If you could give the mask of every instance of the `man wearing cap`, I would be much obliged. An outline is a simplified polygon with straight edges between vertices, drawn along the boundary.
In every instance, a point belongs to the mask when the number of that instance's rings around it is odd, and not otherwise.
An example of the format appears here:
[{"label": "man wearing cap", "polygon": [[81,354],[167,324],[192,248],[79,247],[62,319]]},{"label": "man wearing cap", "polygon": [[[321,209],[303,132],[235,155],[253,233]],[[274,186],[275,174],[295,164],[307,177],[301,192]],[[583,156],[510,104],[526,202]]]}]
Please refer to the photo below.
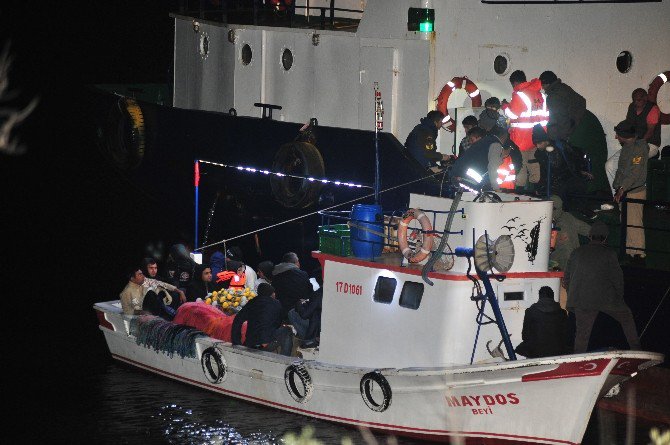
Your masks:
[{"label": "man wearing cap", "polygon": [[[630,121],[624,120],[615,127],[616,138],[622,146],[615,178],[612,185],[615,191],[614,201],[618,203],[624,198],[646,200],[646,188],[647,164],[649,149],[647,142],[643,139],[638,139],[635,126]],[[627,224],[626,239],[626,254],[631,256],[635,262],[644,262],[645,254],[645,237],[643,225],[643,203],[628,203],[626,217]]]},{"label": "man wearing cap", "polygon": [[544,71],[539,77],[542,87],[547,95],[546,102],[549,114],[547,126],[547,132],[550,139],[568,141],[574,130],[581,121],[586,111],[586,102],[585,98],[576,92],[568,85],[564,83],[551,71]]},{"label": "man wearing cap", "polygon": [[442,126],[445,115],[436,109],[428,113],[427,116],[421,119],[419,124],[411,131],[406,140],[405,147],[414,158],[425,168],[437,171],[440,162],[449,159],[449,155],[441,154],[437,149],[437,143],[438,131]]},{"label": "man wearing cap", "polygon": [[271,284],[261,283],[258,288],[257,296],[251,300],[236,314],[232,326],[231,333],[232,345],[241,345],[241,333],[243,322],[247,322],[246,336],[244,345],[250,348],[273,351],[279,348],[279,353],[287,356],[291,355],[293,339],[290,327],[282,326],[282,305],[274,297],[275,291]]},{"label": "man wearing cap", "polygon": [[603,223],[598,220],[591,228],[589,233],[590,243],[574,250],[569,259],[562,283],[568,292],[567,309],[575,314],[576,326],[574,349],[574,353],[583,353],[587,351],[593,325],[599,312],[603,312],[616,320],[621,326],[631,349],[640,349],[640,344],[634,320],[631,312],[624,300],[624,284],[623,273],[618,261],[616,252],[605,244],[610,229]]}]

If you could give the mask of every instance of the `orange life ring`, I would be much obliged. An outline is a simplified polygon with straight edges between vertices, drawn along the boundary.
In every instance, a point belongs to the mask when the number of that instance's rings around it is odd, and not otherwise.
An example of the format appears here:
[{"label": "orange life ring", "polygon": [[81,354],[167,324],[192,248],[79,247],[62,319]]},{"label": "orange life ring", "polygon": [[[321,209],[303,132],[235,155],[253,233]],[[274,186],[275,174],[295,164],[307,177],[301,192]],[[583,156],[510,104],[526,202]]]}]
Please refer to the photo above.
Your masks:
[{"label": "orange life ring", "polygon": [[[433,240],[433,235],[427,232],[432,231],[432,225],[427,215],[419,209],[409,209],[403,216],[403,218],[398,227],[398,242],[399,248],[403,255],[411,263],[417,263],[425,259],[431,252]],[[409,223],[413,220],[417,220],[421,225],[421,233],[423,233],[422,243],[414,249],[410,248],[408,242],[408,231]]]},{"label": "orange life ring", "polygon": [[[670,71],[666,71],[657,75],[654,79],[650,84],[648,90],[648,100],[652,102],[657,102],[657,94],[660,88],[666,83],[670,80]],[[670,125],[670,113],[665,113],[661,112],[660,115],[659,121],[661,125]]]},{"label": "orange life ring", "polygon": [[459,88],[463,88],[467,92],[471,99],[472,107],[480,107],[482,104],[482,100],[480,92],[476,84],[465,76],[461,77],[455,77],[450,81],[445,84],[437,98],[437,110],[441,112],[446,116],[445,121],[446,129],[451,132],[454,132],[456,127],[456,122],[449,115],[447,109],[448,100],[452,92]]}]

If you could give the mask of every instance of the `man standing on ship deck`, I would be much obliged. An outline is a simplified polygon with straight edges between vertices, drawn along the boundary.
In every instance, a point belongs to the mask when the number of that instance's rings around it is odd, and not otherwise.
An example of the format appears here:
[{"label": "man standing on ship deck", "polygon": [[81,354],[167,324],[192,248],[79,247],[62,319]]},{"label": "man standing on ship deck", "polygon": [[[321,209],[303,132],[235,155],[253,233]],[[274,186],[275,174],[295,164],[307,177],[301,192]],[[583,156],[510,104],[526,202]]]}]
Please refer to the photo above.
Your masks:
[{"label": "man standing on ship deck", "polygon": [[442,126],[445,115],[439,111],[435,110],[429,112],[411,132],[406,139],[405,146],[411,155],[424,167],[432,171],[437,172],[441,161],[449,159],[449,155],[441,154],[437,149],[437,143],[438,131]]},{"label": "man standing on ship deck", "polygon": [[522,165],[517,168],[516,175],[516,187],[524,189],[529,183],[536,184],[540,179],[540,168],[535,159],[535,146],[532,140],[532,127],[539,123],[546,129],[548,114],[544,95],[541,91],[542,86],[539,79],[526,80],[524,71],[516,70],[511,75],[509,79],[513,89],[512,99],[509,104],[505,104],[504,111],[510,122],[510,139],[518,146],[522,156]]}]

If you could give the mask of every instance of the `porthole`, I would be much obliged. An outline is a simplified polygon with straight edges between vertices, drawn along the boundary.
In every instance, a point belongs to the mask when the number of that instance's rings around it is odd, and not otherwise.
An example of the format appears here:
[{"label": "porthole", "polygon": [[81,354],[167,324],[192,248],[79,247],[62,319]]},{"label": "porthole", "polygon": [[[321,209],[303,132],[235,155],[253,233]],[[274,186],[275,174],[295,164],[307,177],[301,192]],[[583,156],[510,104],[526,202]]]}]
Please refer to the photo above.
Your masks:
[{"label": "porthole", "polygon": [[633,60],[632,55],[629,51],[623,51],[618,54],[616,61],[617,70],[621,73],[627,73],[631,70]]},{"label": "porthole", "polygon": [[252,50],[249,44],[244,44],[241,51],[241,60],[243,65],[249,65],[252,59]]},{"label": "porthole", "polygon": [[282,65],[285,71],[289,71],[291,68],[293,64],[293,55],[290,49],[286,48],[285,48],[282,53],[281,59]]},{"label": "porthole", "polygon": [[496,56],[493,64],[495,73],[499,75],[504,75],[508,72],[509,64],[509,57],[505,54],[501,54]]},{"label": "porthole", "polygon": [[206,58],[208,56],[209,50],[209,38],[207,34],[203,32],[200,36],[199,43],[199,52],[202,58]]}]

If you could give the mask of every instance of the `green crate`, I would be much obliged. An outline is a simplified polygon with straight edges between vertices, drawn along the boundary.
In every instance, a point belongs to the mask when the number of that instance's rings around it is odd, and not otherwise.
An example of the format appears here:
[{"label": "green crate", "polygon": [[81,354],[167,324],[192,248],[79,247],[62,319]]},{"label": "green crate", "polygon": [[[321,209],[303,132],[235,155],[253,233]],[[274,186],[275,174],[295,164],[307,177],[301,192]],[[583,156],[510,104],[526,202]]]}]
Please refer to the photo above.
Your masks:
[{"label": "green crate", "polygon": [[339,256],[351,256],[350,230],[348,224],[336,224],[334,225],[329,225],[319,226],[319,249],[321,252]]}]

